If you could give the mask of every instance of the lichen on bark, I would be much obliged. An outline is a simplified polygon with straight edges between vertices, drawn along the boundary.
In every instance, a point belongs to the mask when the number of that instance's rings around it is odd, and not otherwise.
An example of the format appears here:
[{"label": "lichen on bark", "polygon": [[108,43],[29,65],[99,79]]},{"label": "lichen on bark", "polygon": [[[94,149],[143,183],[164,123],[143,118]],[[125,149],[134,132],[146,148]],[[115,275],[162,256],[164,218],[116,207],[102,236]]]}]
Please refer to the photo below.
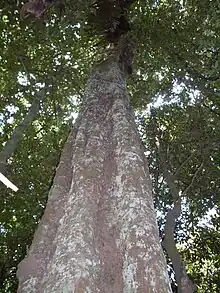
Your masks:
[{"label": "lichen on bark", "polygon": [[[34,238],[32,245],[26,259],[20,264],[18,272],[19,284],[18,293],[34,292],[115,293],[171,293],[165,262],[159,239],[148,168],[135,123],[133,111],[130,104],[126,83],[127,67],[118,52],[106,61],[95,68],[89,77],[85,93],[84,107],[79,116],[77,124],[70,135],[63,152],[49,197],[45,212]],[[33,270],[29,269],[33,261]]]}]

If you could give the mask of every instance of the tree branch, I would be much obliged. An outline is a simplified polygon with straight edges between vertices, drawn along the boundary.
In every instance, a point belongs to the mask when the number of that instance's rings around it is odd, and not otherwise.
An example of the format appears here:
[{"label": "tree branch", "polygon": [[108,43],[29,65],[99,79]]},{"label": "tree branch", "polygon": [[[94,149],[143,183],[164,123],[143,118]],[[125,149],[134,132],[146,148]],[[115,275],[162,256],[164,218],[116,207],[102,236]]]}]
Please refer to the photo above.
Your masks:
[{"label": "tree branch", "polygon": [[188,191],[192,186],[195,181],[196,177],[202,168],[203,166],[203,162],[202,162],[199,167],[196,171],[195,174],[194,174],[191,182],[188,186],[183,192],[181,196],[185,196],[186,195]]},{"label": "tree branch", "polygon": [[[181,199],[179,190],[175,184],[173,175],[169,173],[166,162],[162,160],[162,166],[165,179],[169,187],[172,196],[174,201],[174,205],[173,209],[169,210],[166,216],[164,232],[165,236],[162,242],[162,245],[167,252],[172,262],[175,273],[176,279],[178,285],[179,293],[193,293],[196,288],[195,284],[190,280],[186,272],[185,264],[184,263],[179,252],[176,247],[174,236],[175,227],[176,223],[176,219],[180,216],[181,212]],[[189,186],[183,192],[182,196],[184,196],[192,186],[199,172],[203,166],[203,162],[196,171]]]},{"label": "tree branch", "polygon": [[43,99],[45,95],[46,94],[42,91],[37,94],[32,103],[27,114],[24,118],[23,120],[14,130],[11,137],[6,143],[3,150],[1,151],[0,156],[0,172],[4,174],[7,161],[13,154],[24,132],[27,127],[34,119],[38,112],[40,107],[40,103]]}]

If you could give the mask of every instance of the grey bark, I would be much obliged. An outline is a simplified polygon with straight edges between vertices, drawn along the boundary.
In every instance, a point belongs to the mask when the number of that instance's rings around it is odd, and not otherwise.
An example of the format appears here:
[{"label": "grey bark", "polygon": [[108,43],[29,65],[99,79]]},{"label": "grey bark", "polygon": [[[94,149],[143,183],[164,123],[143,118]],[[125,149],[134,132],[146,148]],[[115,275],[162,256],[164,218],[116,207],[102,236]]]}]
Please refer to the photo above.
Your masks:
[{"label": "grey bark", "polygon": [[177,248],[175,243],[174,234],[176,223],[176,219],[180,216],[181,212],[181,199],[179,190],[174,181],[174,176],[168,171],[168,167],[163,157],[160,153],[160,159],[164,177],[169,187],[174,203],[173,208],[168,211],[166,216],[164,232],[164,238],[162,244],[172,262],[178,287],[178,293],[191,293],[195,292],[196,286],[190,279],[187,274],[185,265]]},{"label": "grey bark", "polygon": [[[161,144],[161,135],[160,131],[157,126],[156,112],[152,111],[153,119],[153,128],[155,136],[158,139],[159,145],[157,145],[155,140],[155,146],[158,150],[158,157],[163,174],[170,191],[173,201],[174,207],[168,211],[165,219],[164,236],[162,243],[163,248],[165,249],[172,263],[175,274],[176,281],[178,286],[178,293],[195,293],[196,285],[192,282],[188,276],[186,271],[186,267],[176,246],[174,235],[176,224],[176,220],[181,214],[181,202],[180,191],[175,181],[175,177],[180,170],[187,162],[190,156],[186,160],[178,169],[174,174],[170,173],[168,164],[167,163],[166,156],[163,151],[163,148]],[[181,196],[184,196],[193,183],[198,172],[196,172],[195,176],[194,176],[190,185],[186,189]],[[198,170],[199,171],[202,165]]]},{"label": "grey bark", "polygon": [[87,84],[85,95],[85,105],[79,116],[78,120],[65,145],[49,196],[44,215],[35,234],[34,239],[27,256],[19,265],[17,273],[19,280],[18,293],[72,292],[80,293],[171,293],[165,260],[160,243],[153,202],[150,178],[147,164],[137,130],[126,87],[125,74],[128,67],[123,59],[120,54],[116,53],[93,70]]},{"label": "grey bark", "polygon": [[3,149],[0,153],[0,172],[3,174],[7,173],[6,172],[6,167],[7,161],[13,154],[18,145],[19,142],[27,127],[35,118],[39,111],[40,105],[40,103],[43,99],[45,95],[43,90],[41,90],[41,91],[37,93],[31,105],[27,114],[24,118],[22,122],[15,128],[12,134],[10,139],[8,140]]}]

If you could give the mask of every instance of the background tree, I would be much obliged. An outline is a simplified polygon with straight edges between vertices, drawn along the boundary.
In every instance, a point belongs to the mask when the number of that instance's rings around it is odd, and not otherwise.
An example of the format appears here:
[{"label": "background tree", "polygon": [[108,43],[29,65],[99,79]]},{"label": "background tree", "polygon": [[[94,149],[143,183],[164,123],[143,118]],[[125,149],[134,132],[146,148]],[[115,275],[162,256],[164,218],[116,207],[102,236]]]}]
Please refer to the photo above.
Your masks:
[{"label": "background tree", "polygon": [[[219,108],[219,8],[218,1],[186,1],[182,4],[175,1],[152,2],[138,1],[132,5],[128,14],[133,37],[137,44],[133,74],[128,84],[133,107],[139,111],[147,109],[148,104],[160,101],[164,103],[156,113],[160,143],[166,155],[169,146],[167,161],[171,175],[178,171],[176,182],[183,193],[192,182],[193,177],[202,163],[204,167],[198,174],[183,200],[182,215],[178,220],[175,238],[190,273],[199,286],[198,292],[217,292],[219,260],[215,246],[219,238],[218,214],[219,196],[219,157],[218,150],[219,136],[218,132]],[[46,27],[42,20],[27,19],[23,22],[19,22],[19,13],[22,3],[15,1],[1,1],[1,65],[0,69],[1,87],[1,142],[4,147],[15,127],[20,124],[33,100],[34,92],[44,85],[45,75],[50,82],[47,86],[46,96],[35,121],[26,130],[13,156],[8,162],[8,176],[20,189],[16,195],[2,186],[1,191],[1,282],[2,292],[15,292],[16,285],[15,272],[17,263],[24,257],[26,246],[30,244],[34,230],[42,213],[51,181],[59,158],[60,151],[68,133],[68,120],[73,109],[78,109],[75,100],[81,101],[80,94],[83,90],[89,67],[106,56],[106,44],[103,40],[106,33],[99,29],[99,24],[88,25],[87,16],[94,11],[88,1],[79,2],[65,1],[65,7],[60,20],[55,7],[47,11]],[[162,230],[166,212],[172,207],[172,197],[160,171],[157,150],[152,136],[147,136],[143,134],[143,141],[151,151],[149,158],[151,172],[155,190],[155,204],[160,213],[159,221]],[[209,227],[199,228],[205,216],[211,209],[212,213],[204,225]],[[148,123],[155,116],[145,111],[144,123]],[[202,247],[206,247],[207,254],[201,254]],[[187,158],[188,163],[177,170]],[[204,239],[203,245],[195,239]],[[173,274],[168,261],[171,278]],[[27,74],[33,79],[32,85]]]}]

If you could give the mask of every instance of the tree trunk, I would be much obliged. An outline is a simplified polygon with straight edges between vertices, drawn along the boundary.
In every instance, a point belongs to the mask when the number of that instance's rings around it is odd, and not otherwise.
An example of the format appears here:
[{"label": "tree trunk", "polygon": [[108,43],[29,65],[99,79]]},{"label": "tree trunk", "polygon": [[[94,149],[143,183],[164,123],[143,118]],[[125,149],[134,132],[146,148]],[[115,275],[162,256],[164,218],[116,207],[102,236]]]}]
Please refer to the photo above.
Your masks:
[{"label": "tree trunk", "polygon": [[39,111],[40,106],[40,102],[44,99],[45,95],[45,90],[43,89],[38,93],[36,93],[35,97],[31,105],[27,114],[24,118],[22,122],[15,128],[11,136],[11,137],[6,143],[3,149],[0,153],[0,172],[3,174],[7,173],[6,172],[6,167],[7,161],[13,154],[17,147],[20,140],[26,129],[29,125],[35,118]]},{"label": "tree trunk", "polygon": [[32,244],[27,256],[19,265],[17,275],[19,279],[19,293],[31,292],[48,293],[68,292],[81,293],[170,293],[171,291],[167,274],[165,260],[160,243],[152,195],[150,178],[147,164],[137,130],[126,87],[125,74],[129,69],[124,63],[124,54],[118,58],[110,58],[95,68],[88,81],[85,96],[85,105],[65,145],[49,196],[45,212],[37,230]]}]

